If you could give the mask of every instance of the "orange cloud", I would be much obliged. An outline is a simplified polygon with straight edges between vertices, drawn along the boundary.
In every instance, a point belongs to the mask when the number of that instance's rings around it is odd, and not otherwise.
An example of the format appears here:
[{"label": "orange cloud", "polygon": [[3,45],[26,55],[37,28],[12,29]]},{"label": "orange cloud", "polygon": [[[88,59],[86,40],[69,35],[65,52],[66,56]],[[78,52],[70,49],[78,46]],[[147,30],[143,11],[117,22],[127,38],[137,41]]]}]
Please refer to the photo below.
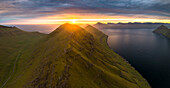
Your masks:
[{"label": "orange cloud", "polygon": [[76,20],[76,23],[81,24],[93,24],[97,22],[111,22],[116,23],[120,22],[124,23],[131,22],[155,22],[170,23],[170,20],[165,19],[158,16],[139,15],[135,15],[129,16],[131,15],[126,16],[122,15],[112,15],[96,14],[87,14],[89,13],[83,14],[77,14],[72,13],[68,14],[64,14],[48,16],[40,17],[32,19],[28,19],[18,20],[14,22],[8,22],[3,24],[58,24],[69,23],[75,20]]}]

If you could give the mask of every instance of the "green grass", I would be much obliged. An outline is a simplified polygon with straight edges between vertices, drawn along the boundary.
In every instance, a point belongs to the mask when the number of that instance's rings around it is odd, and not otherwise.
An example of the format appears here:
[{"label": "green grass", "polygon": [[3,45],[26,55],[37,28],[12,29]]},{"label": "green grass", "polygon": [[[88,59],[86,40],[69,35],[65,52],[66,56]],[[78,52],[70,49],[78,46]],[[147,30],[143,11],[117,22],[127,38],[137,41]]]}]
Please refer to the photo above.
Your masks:
[{"label": "green grass", "polygon": [[170,29],[167,29],[169,28],[163,25],[161,25],[161,26],[154,30],[153,32],[155,33],[162,34],[162,35],[168,37],[166,38],[170,38]]},{"label": "green grass", "polygon": [[[37,41],[40,37],[44,36],[44,34],[36,33],[31,33],[19,30],[20,29],[14,28],[14,29],[9,27],[9,28],[4,27],[0,27],[0,36],[1,34],[0,39],[0,86],[5,82],[12,72],[13,66],[14,63],[16,58],[19,53],[19,51],[24,49],[24,48],[29,46],[31,44]],[[16,29],[17,31],[17,32],[15,31]]]},{"label": "green grass", "polygon": [[[38,88],[36,87],[43,88],[53,88],[57,87],[66,88],[151,88],[145,79],[132,67],[121,57],[109,48],[107,44],[107,36],[93,27],[87,27],[84,29],[76,25],[65,24],[56,29],[56,30],[40,40],[35,38],[35,42],[28,46],[23,50],[17,65],[16,73],[14,75],[6,86],[10,88]],[[32,42],[33,40],[29,41]]]}]

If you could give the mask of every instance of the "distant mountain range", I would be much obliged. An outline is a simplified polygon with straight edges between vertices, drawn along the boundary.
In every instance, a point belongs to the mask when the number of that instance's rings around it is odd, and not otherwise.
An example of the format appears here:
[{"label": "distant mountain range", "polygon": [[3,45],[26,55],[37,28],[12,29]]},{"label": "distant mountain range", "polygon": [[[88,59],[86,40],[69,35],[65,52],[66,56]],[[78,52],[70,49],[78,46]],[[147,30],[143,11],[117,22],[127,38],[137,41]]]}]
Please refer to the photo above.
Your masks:
[{"label": "distant mountain range", "polygon": [[102,29],[155,29],[155,27],[157,27],[161,25],[165,25],[169,27],[170,27],[170,24],[166,23],[149,23],[151,22],[143,23],[138,22],[130,23],[132,22],[126,23],[105,23],[107,24],[103,23],[98,22],[98,24],[97,22],[94,26],[97,28]]},{"label": "distant mountain range", "polygon": [[107,40],[108,36],[92,26],[88,25],[87,27],[83,28],[79,26],[74,24],[69,24],[67,23],[60,26],[55,30],[49,34],[44,34],[36,32],[29,32],[23,31],[15,27],[3,27],[5,26],[0,27],[0,87],[3,86],[3,88],[151,88],[147,81],[143,77],[124,59],[109,48],[107,44]]},{"label": "distant mountain range", "polygon": [[170,29],[167,29],[169,28],[163,25],[161,25],[161,26],[154,30],[153,32],[156,33],[161,34],[169,38],[170,38]]}]

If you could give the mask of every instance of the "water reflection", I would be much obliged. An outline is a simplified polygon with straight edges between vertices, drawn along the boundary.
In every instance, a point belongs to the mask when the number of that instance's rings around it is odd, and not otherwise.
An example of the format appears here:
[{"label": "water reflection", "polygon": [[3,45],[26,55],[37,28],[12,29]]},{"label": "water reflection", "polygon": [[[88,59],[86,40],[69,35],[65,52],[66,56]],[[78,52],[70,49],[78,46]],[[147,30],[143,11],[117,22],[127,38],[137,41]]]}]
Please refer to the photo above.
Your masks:
[{"label": "water reflection", "polygon": [[118,53],[126,59],[143,75],[149,82],[153,88],[170,88],[170,83],[169,85],[170,79],[170,69],[169,71],[170,65],[170,39],[166,38],[163,36],[156,34],[152,33],[152,29],[132,29],[134,30],[128,29],[118,29],[114,30],[112,29],[103,29],[102,31],[107,34],[109,35],[108,43],[113,50]]}]

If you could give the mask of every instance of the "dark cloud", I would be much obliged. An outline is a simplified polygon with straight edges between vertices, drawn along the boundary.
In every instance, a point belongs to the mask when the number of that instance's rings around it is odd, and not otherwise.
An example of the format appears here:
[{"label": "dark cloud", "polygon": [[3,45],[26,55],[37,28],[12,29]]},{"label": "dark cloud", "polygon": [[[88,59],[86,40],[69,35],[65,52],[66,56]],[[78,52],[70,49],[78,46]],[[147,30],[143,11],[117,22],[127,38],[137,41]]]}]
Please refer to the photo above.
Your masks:
[{"label": "dark cloud", "polygon": [[63,12],[68,13],[97,13],[109,15],[112,14],[120,14],[127,15],[132,14],[153,15],[160,16],[164,16],[164,18],[169,17],[170,17],[170,0],[1,0],[0,3],[0,15],[1,19],[0,22],[6,21],[19,19],[32,18],[41,16],[45,16],[58,14],[62,14]]}]

